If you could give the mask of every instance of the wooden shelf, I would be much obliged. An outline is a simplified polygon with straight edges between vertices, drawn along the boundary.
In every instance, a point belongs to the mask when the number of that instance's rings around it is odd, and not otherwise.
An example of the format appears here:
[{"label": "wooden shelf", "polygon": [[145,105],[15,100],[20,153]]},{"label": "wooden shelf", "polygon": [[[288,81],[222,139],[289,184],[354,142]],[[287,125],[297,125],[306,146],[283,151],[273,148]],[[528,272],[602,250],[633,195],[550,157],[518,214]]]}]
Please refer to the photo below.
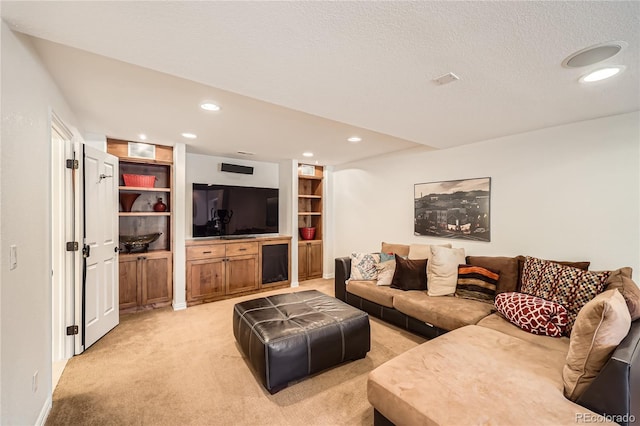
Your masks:
[{"label": "wooden shelf", "polygon": [[320,212],[299,212],[298,215],[301,216],[319,216],[323,214]]},{"label": "wooden shelf", "polygon": [[145,252],[137,252],[129,253],[124,250],[120,251],[119,256],[119,257],[126,256],[132,257],[133,256],[143,256],[153,254],[159,254],[161,253],[170,254],[171,252],[165,249],[155,250],[152,249]]},{"label": "wooden shelf", "polygon": [[322,196],[318,195],[298,195],[298,198],[313,199],[322,199]]},{"label": "wooden shelf", "polygon": [[302,175],[298,175],[298,178],[301,179],[317,180],[321,180],[324,178],[317,176],[312,176]]},{"label": "wooden shelf", "polygon": [[152,216],[170,216],[172,212],[119,212],[119,216],[122,217],[133,217]]},{"label": "wooden shelf", "polygon": [[[118,211],[120,235],[141,235],[155,233],[160,233],[159,239],[149,244],[147,252],[126,253],[126,249],[122,250],[119,256],[119,307],[121,312],[135,311],[166,306],[170,305],[173,299],[173,253],[172,249],[173,207],[172,187],[173,177],[173,147],[156,145],[154,158],[148,159],[129,157],[129,141],[107,138],[107,152],[119,158],[118,181],[119,194],[122,195],[121,204],[128,197],[133,198],[132,193],[137,195],[128,211]],[[154,186],[149,187],[125,185],[123,174],[154,176]],[[159,212],[154,211],[152,205],[161,200],[165,203],[167,211]],[[119,245],[124,248],[124,242]]]},{"label": "wooden shelf", "polygon": [[119,186],[119,190],[125,192],[169,192],[172,190],[169,188],[141,187],[123,186]]}]

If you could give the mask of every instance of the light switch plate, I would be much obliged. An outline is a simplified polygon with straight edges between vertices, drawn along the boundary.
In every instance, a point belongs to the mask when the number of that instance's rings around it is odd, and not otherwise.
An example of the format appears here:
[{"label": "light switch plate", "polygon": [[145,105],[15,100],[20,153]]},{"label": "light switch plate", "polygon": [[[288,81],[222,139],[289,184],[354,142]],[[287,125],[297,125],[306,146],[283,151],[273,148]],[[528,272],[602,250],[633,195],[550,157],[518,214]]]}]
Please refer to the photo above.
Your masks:
[{"label": "light switch plate", "polygon": [[17,268],[17,261],[18,263],[17,256],[17,246],[15,245],[11,245],[10,248],[10,270],[13,270]]}]

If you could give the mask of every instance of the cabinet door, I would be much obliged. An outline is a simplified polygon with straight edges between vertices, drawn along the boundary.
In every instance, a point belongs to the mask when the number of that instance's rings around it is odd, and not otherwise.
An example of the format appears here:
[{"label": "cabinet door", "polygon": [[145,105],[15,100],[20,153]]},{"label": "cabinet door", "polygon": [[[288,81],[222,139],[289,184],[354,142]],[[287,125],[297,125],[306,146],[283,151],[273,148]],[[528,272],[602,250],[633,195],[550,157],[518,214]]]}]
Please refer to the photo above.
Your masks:
[{"label": "cabinet door", "polygon": [[139,279],[139,262],[137,256],[120,255],[119,262],[119,309],[125,309],[135,307],[138,305],[141,295],[138,295],[138,288],[137,283]]},{"label": "cabinet door", "polygon": [[308,248],[308,278],[317,278],[322,277],[323,272],[322,259],[322,241],[315,241],[313,242],[309,242],[307,246]]},{"label": "cabinet door", "polygon": [[163,253],[157,254],[146,254],[142,255],[142,275],[141,279],[142,293],[142,305],[166,302],[170,302],[173,298],[172,283],[172,262],[170,253]]},{"label": "cabinet door", "polygon": [[298,281],[306,280],[308,275],[308,242],[298,244]]},{"label": "cabinet door", "polygon": [[226,294],[232,294],[251,290],[258,289],[259,285],[259,267],[257,255],[240,256],[230,257],[226,259]]},{"label": "cabinet door", "polygon": [[203,300],[220,296],[225,295],[225,263],[224,258],[216,258],[212,259],[191,260],[186,262],[187,276],[187,293],[186,297],[188,302]]}]

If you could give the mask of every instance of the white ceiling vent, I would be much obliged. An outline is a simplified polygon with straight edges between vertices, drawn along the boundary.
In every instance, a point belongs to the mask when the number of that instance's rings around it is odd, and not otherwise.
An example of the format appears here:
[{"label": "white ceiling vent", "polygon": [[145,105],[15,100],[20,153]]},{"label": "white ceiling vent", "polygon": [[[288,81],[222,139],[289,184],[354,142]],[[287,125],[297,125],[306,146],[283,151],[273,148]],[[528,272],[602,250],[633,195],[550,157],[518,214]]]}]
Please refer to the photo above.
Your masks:
[{"label": "white ceiling vent", "polygon": [[457,75],[451,72],[441,76],[434,79],[433,80],[436,84],[441,85],[447,84],[456,81],[460,79]]}]

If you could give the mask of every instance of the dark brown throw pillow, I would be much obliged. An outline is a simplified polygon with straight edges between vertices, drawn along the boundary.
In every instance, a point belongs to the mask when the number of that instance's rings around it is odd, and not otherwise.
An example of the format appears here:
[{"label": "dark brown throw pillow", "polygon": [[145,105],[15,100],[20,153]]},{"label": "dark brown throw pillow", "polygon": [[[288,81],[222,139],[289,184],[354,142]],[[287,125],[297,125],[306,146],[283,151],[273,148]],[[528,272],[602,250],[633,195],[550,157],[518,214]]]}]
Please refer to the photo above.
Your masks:
[{"label": "dark brown throw pillow", "polygon": [[498,271],[500,276],[496,285],[496,295],[505,292],[515,292],[518,287],[518,279],[519,269],[518,259],[514,257],[484,256],[467,256],[466,260],[468,265],[479,266],[494,271]]},{"label": "dark brown throw pillow", "polygon": [[427,259],[414,259],[416,260],[405,259],[395,254],[396,267],[390,287],[406,291],[409,290],[427,290],[427,278],[426,271]]}]

